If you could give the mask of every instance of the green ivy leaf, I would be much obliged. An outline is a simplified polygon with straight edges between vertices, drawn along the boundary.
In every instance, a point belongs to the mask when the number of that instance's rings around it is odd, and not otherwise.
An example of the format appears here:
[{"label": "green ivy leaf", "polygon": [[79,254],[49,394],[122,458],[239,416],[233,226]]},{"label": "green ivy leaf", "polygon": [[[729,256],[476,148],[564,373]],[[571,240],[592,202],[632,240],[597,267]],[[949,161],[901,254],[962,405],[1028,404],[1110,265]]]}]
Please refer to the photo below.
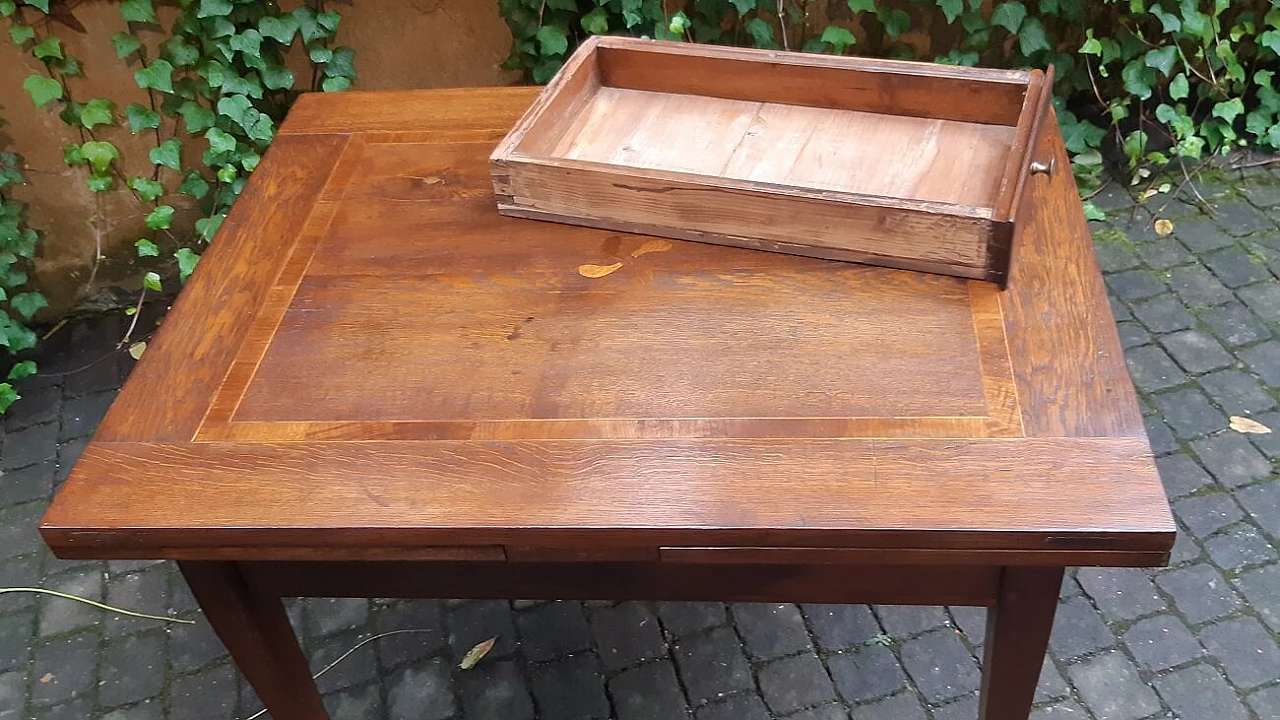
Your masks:
[{"label": "green ivy leaf", "polygon": [[40,74],[31,74],[24,80],[23,87],[30,95],[36,107],[42,107],[51,101],[63,97],[63,87],[58,81]]},{"label": "green ivy leaf", "polygon": [[34,27],[20,23],[14,21],[9,30],[9,34],[14,45],[20,48],[27,42],[35,38],[36,32]]},{"label": "green ivy leaf", "polygon": [[202,177],[198,171],[190,170],[185,176],[177,191],[200,200],[208,194],[209,186],[206,180]]},{"label": "green ivy leaf", "polygon": [[209,141],[210,149],[213,153],[217,154],[233,152],[236,148],[237,143],[235,138],[229,134],[215,127],[208,130],[205,134],[205,138]]},{"label": "green ivy leaf", "polygon": [[[21,399],[21,395],[18,394],[9,382],[0,383],[0,414],[5,413],[17,400]],[[8,347],[9,343],[8,339],[2,334],[0,334],[0,345]]]},{"label": "green ivy leaf", "polygon": [[1101,210],[1092,202],[1084,202],[1083,205],[1084,213],[1087,220],[1098,221],[1105,221],[1107,218],[1106,214]]},{"label": "green ivy leaf", "polygon": [[161,121],[161,114],[138,103],[132,103],[125,108],[125,116],[132,133],[136,134],[145,129],[159,128]]},{"label": "green ivy leaf", "polygon": [[48,35],[30,49],[32,53],[35,57],[43,60],[48,59],[60,59],[64,58],[61,39],[54,35]]},{"label": "green ivy leaf", "polygon": [[214,112],[192,100],[183,102],[175,111],[182,116],[186,130],[192,135],[214,126],[216,119]]},{"label": "green ivy leaf", "polygon": [[263,38],[261,34],[255,29],[248,29],[241,33],[232,36],[229,40],[229,45],[232,50],[240,53],[247,58],[253,58],[260,57],[261,53],[261,45]]},{"label": "green ivy leaf", "polygon": [[181,171],[180,152],[180,144],[176,138],[165,141],[158,146],[150,150],[148,158],[152,164],[164,166],[176,171]]},{"label": "green ivy leaf", "polygon": [[1176,100],[1184,99],[1188,97],[1189,93],[1189,84],[1185,74],[1179,72],[1171,81],[1168,88],[1170,98]]},{"label": "green ivy leaf", "polygon": [[568,39],[564,30],[552,25],[544,25],[538,29],[536,35],[540,48],[540,53],[545,56],[554,56],[563,55],[568,47]]},{"label": "green ivy leaf", "polygon": [[590,12],[584,15],[581,19],[580,24],[584,31],[591,34],[603,34],[607,33],[609,29],[608,20],[608,14],[603,7],[596,7]]},{"label": "green ivy leaf", "polygon": [[963,0],[937,0],[937,4],[943,12],[948,24],[952,24],[963,12],[964,8],[964,4]]},{"label": "green ivy leaf", "polygon": [[1212,107],[1212,115],[1222,119],[1229,123],[1233,123],[1236,118],[1245,111],[1242,98],[1236,97],[1229,100],[1217,103]]},{"label": "green ivy leaf", "polygon": [[308,6],[304,5],[297,8],[291,13],[298,24],[299,30],[305,43],[310,43],[327,37],[328,33],[319,25],[314,10]]},{"label": "green ivy leaf", "polygon": [[856,44],[856,38],[848,29],[835,25],[831,25],[826,27],[821,36],[821,41],[832,45],[833,49],[836,54],[843,54],[846,48]]},{"label": "green ivy leaf", "polygon": [[200,0],[197,12],[197,18],[204,18],[223,17],[230,14],[234,8],[231,0]]},{"label": "green ivy leaf", "polygon": [[37,367],[35,361],[27,360],[15,364],[10,370],[7,377],[8,380],[20,380],[33,375],[37,372]]},{"label": "green ivy leaf", "polygon": [[143,288],[156,292],[161,292],[163,288],[160,277],[156,272],[147,272],[143,278]]},{"label": "green ivy leaf", "polygon": [[735,7],[740,18],[744,16],[756,7],[756,0],[730,0],[731,4]]},{"label": "green ivy leaf", "polygon": [[291,44],[294,36],[299,32],[299,24],[297,18],[290,13],[278,16],[264,16],[259,20],[258,29],[263,37],[270,38],[286,46]]},{"label": "green ivy leaf", "polygon": [[1130,168],[1135,168],[1141,160],[1142,155],[1147,143],[1147,135],[1144,131],[1136,130],[1127,135],[1124,139],[1123,144],[1123,148],[1129,161]]},{"label": "green ivy leaf", "polygon": [[218,114],[231,120],[237,124],[243,124],[245,113],[248,110],[252,109],[252,103],[249,98],[243,95],[225,95],[217,102],[217,110]]},{"label": "green ivy leaf", "polygon": [[254,72],[250,71],[244,76],[227,75],[221,87],[224,93],[242,94],[257,99],[262,99],[264,91],[262,84]]},{"label": "green ivy leaf", "polygon": [[991,18],[991,24],[1003,27],[1011,34],[1017,34],[1027,14],[1025,6],[1020,2],[1004,2],[994,8]]},{"label": "green ivy leaf", "polygon": [[333,50],[321,45],[317,45],[309,48],[308,53],[310,60],[314,63],[326,63],[332,58]]},{"label": "green ivy leaf", "polygon": [[111,36],[111,40],[116,52],[118,58],[123,59],[127,57],[140,49],[141,45],[141,41],[135,36],[131,34],[122,32],[117,32]]},{"label": "green ivy leaf", "polygon": [[0,17],[10,17],[15,13],[16,7],[14,0],[0,0]]},{"label": "green ivy leaf", "polygon": [[129,186],[137,192],[144,202],[153,202],[164,194],[164,188],[162,184],[152,179],[138,176],[130,179]]},{"label": "green ivy leaf", "polygon": [[89,141],[81,144],[81,153],[96,173],[106,173],[111,163],[120,157],[118,149],[112,143],[104,141]]},{"label": "green ivy leaf", "polygon": [[96,193],[106,192],[110,190],[114,187],[114,176],[110,174],[101,173],[93,173],[87,179],[86,183],[90,191]]},{"label": "green ivy leaf", "polygon": [[847,0],[847,4],[851,12],[856,13],[876,10],[874,0]]},{"label": "green ivy leaf", "polygon": [[1159,19],[1162,26],[1162,32],[1166,34],[1176,34],[1182,29],[1182,23],[1178,16],[1174,14],[1165,12],[1163,8],[1159,3],[1151,7],[1149,11],[1151,15]]},{"label": "green ivy leaf", "polygon": [[1122,75],[1126,91],[1144,100],[1150,98],[1152,94],[1152,86],[1154,79],[1154,72],[1142,63],[1135,60],[1125,65],[1122,71]]},{"label": "green ivy leaf", "polygon": [[167,59],[176,67],[192,67],[200,60],[200,49],[190,44],[181,36],[174,36],[159,45],[163,57]]},{"label": "green ivy leaf", "polygon": [[167,229],[171,227],[171,223],[175,211],[173,207],[168,205],[159,205],[153,209],[151,213],[147,215],[144,222],[147,228],[155,230]]},{"label": "green ivy leaf", "polygon": [[1158,70],[1168,78],[1178,57],[1178,49],[1173,44],[1147,51],[1144,57],[1145,64],[1149,67]]},{"label": "green ivy leaf", "polygon": [[324,72],[327,77],[341,77],[354,80],[356,73],[354,65],[354,50],[348,47],[338,47],[333,50],[333,54],[329,62],[325,65]]},{"label": "green ivy leaf", "polygon": [[339,92],[347,90],[351,85],[351,80],[344,77],[326,77],[321,82],[321,90],[325,92]]},{"label": "green ivy leaf", "polygon": [[263,85],[267,88],[274,90],[292,89],[295,79],[294,72],[286,66],[282,65],[272,65],[261,71]]},{"label": "green ivy leaf", "polygon": [[23,3],[28,6],[35,7],[45,14],[49,14],[50,4],[50,0],[23,0]]},{"label": "green ivy leaf", "polygon": [[893,8],[882,8],[876,10],[876,15],[884,27],[887,35],[891,38],[896,38],[900,36],[908,30],[910,26],[910,17],[904,10]]},{"label": "green ivy leaf", "polygon": [[[326,11],[316,15],[316,20],[318,24],[330,34],[336,33],[341,20],[341,14],[335,11]],[[571,2],[567,9],[576,12],[577,10],[575,3]]]},{"label": "green ivy leaf", "polygon": [[64,163],[71,167],[75,167],[89,164],[88,160],[84,157],[79,144],[71,143],[63,146],[63,155]]},{"label": "green ivy leaf", "polygon": [[195,226],[196,233],[199,233],[206,243],[210,242],[225,219],[226,213],[221,213],[208,218],[202,218],[196,221]]},{"label": "green ivy leaf", "polygon": [[154,24],[159,22],[157,17],[151,0],[124,0],[121,5],[121,15],[127,22],[150,23]]},{"label": "green ivy leaf", "polygon": [[1100,56],[1102,53],[1102,45],[1100,41],[1094,37],[1092,28],[1086,30],[1086,40],[1079,49],[1079,53]]},{"label": "green ivy leaf", "polygon": [[80,114],[81,124],[87,129],[92,129],[99,125],[115,125],[115,120],[113,110],[113,103],[107,98],[94,98],[84,105]]},{"label": "green ivy leaf", "polygon": [[175,253],[174,256],[178,264],[181,282],[185,283],[196,267],[200,259],[200,255],[189,248],[179,248]]},{"label": "green ivy leaf", "polygon": [[1019,46],[1021,52],[1024,57],[1029,57],[1037,52],[1050,50],[1051,47],[1047,39],[1045,30],[1039,19],[1032,17],[1024,20],[1018,32]]},{"label": "green ivy leaf", "polygon": [[138,257],[159,257],[159,249],[153,241],[144,238],[138,240],[134,243]]},{"label": "green ivy leaf", "polygon": [[1265,32],[1258,39],[1259,44],[1268,49],[1275,54],[1280,55],[1280,30],[1273,29]]},{"label": "green ivy leaf", "polygon": [[37,292],[25,292],[13,295],[9,300],[9,307],[15,311],[25,320],[29,321],[36,312],[48,305],[46,298],[41,294]]},{"label": "green ivy leaf", "polygon": [[148,66],[135,72],[135,81],[139,88],[146,89],[153,89],[166,93],[173,92],[172,78],[173,66],[165,59],[156,59]]}]

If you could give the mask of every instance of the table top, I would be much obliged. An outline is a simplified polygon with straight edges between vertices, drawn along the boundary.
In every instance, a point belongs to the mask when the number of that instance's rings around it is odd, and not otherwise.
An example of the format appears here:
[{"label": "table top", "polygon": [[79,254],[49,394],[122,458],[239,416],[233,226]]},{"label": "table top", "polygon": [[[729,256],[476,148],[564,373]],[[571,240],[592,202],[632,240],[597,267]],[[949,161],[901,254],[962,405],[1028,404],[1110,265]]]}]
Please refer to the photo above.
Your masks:
[{"label": "table top", "polygon": [[[502,217],[496,212],[486,157],[537,93],[528,88],[305,95],[294,110],[45,518],[43,536],[63,556],[200,559],[669,558],[724,549],[729,557],[802,558],[808,548],[838,548],[850,559],[1055,564],[1153,564],[1163,561],[1174,532],[1070,173],[1032,179],[1033,216],[1018,239],[1009,290],[976,281]],[[1041,147],[1069,168],[1055,123]]]}]

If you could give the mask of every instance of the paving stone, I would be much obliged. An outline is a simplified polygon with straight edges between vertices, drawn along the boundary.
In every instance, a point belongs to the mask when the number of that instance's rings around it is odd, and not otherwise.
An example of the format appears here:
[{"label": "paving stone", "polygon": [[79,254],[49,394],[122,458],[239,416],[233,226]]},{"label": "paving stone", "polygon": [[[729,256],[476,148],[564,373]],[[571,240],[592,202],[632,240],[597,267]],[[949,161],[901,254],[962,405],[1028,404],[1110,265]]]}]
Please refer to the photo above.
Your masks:
[{"label": "paving stone", "polygon": [[1216,720],[1246,720],[1248,715],[1233,690],[1216,670],[1208,666],[1200,664],[1155,679],[1153,685],[1178,718],[1212,718]]},{"label": "paving stone", "polygon": [[1203,538],[1222,528],[1235,522],[1243,517],[1243,513],[1229,494],[1216,493],[1190,497],[1175,501],[1172,505],[1174,513],[1195,537]]},{"label": "paving stone", "polygon": [[1070,694],[1070,688],[1047,653],[1042,662],[1041,674],[1038,679],[1034,702],[1040,703],[1065,697]]},{"label": "paving stone", "polygon": [[536,608],[517,613],[517,626],[521,639],[521,647],[526,657],[534,662],[543,662],[589,648],[591,644],[590,631],[580,603],[569,601],[558,601],[541,605]]},{"label": "paving stone", "polygon": [[1239,351],[1238,356],[1247,363],[1254,372],[1267,384],[1273,386],[1280,386],[1280,341],[1270,340]]},{"label": "paving stone", "polygon": [[1161,343],[1177,363],[1189,372],[1198,374],[1229,366],[1232,362],[1232,358],[1213,337],[1197,330],[1185,330],[1162,336]]},{"label": "paving stone", "polygon": [[309,635],[327,636],[347,631],[354,626],[364,624],[368,618],[368,600],[361,598],[307,598],[304,606],[305,628],[304,632]]},{"label": "paving stone", "polygon": [[[376,654],[367,648],[352,654],[317,679],[317,687],[322,695],[328,694],[378,681],[379,675]],[[353,628],[345,632],[314,639],[307,653],[313,673],[327,667],[366,638],[366,634],[360,630]]]},{"label": "paving stone", "polygon": [[1198,560],[1203,556],[1203,550],[1189,533],[1179,530],[1176,534],[1174,544],[1170,556],[1169,566],[1178,566]]},{"label": "paving stone", "polygon": [[1236,498],[1262,529],[1274,537],[1280,540],[1280,480],[1274,480],[1256,485],[1239,489],[1234,493]]},{"label": "paving stone", "polygon": [[1199,564],[1162,573],[1156,579],[1157,585],[1172,597],[1178,610],[1189,623],[1197,624],[1221,617],[1232,612],[1240,606],[1240,599],[1228,585],[1217,570],[1205,564]]},{"label": "paving stone", "polygon": [[1221,340],[1231,346],[1239,346],[1249,344],[1270,337],[1270,333],[1250,310],[1240,303],[1234,302],[1210,309],[1200,314],[1200,320]]},{"label": "paving stone", "polygon": [[1193,252],[1202,253],[1235,244],[1235,240],[1209,218],[1204,216],[1180,221],[1175,226],[1175,236]]},{"label": "paving stone", "polygon": [[815,639],[821,649],[828,652],[860,646],[881,633],[881,628],[868,606],[862,605],[807,604],[802,606],[803,612],[808,619]]},{"label": "paving stone", "polygon": [[1273,181],[1272,176],[1263,176],[1246,178],[1244,182],[1240,183],[1238,188],[1247,200],[1256,207],[1267,208],[1280,203],[1280,186]]},{"label": "paving stone", "polygon": [[128,637],[107,642],[101,653],[98,702],[105,707],[115,707],[135,703],[160,694],[163,690],[165,677],[165,638],[162,632]]},{"label": "paving stone", "polygon": [[1091,720],[1087,711],[1072,699],[1055,705],[1033,709],[1028,720]]},{"label": "paving stone", "polygon": [[1113,318],[1116,322],[1123,321],[1130,321],[1134,319],[1132,315],[1124,301],[1114,296],[1108,296],[1108,303],[1110,307]]},{"label": "paving stone", "polygon": [[1238,688],[1248,689],[1280,679],[1280,649],[1257,620],[1248,617],[1225,620],[1201,629],[1199,635],[1204,647],[1221,663],[1231,683]]},{"label": "paving stone", "polygon": [[46,461],[56,455],[58,436],[58,423],[45,423],[14,432],[7,432],[0,436],[0,470],[14,470],[30,465]]},{"label": "paving stone", "polygon": [[1221,430],[1227,426],[1226,417],[1210,404],[1203,392],[1195,389],[1182,389],[1154,396],[1154,402],[1163,419],[1178,437],[1186,439]]},{"label": "paving stone", "polygon": [[88,697],[95,687],[96,653],[99,640],[97,634],[85,633],[38,646],[34,650],[33,659],[30,668],[30,696],[33,703],[43,706],[58,704],[80,697]]},{"label": "paving stone", "polygon": [[1235,288],[1272,278],[1265,265],[1259,263],[1237,244],[1214,252],[1205,254],[1200,259],[1228,287]]},{"label": "paving stone", "polygon": [[57,470],[55,474],[55,490],[67,479],[90,440],[89,435],[80,438],[62,443],[57,450]]},{"label": "paving stone", "polygon": [[610,680],[608,686],[618,720],[679,720],[687,717],[685,702],[678,683],[673,665],[667,659],[626,670]]},{"label": "paving stone", "polygon": [[64,441],[91,435],[100,423],[116,395],[116,391],[112,390],[92,394],[66,401],[63,405],[59,440]]},{"label": "paving stone", "polygon": [[594,655],[586,653],[534,668],[530,671],[532,692],[538,709],[539,720],[604,720],[610,717],[610,705],[604,691],[604,683],[599,663]]},{"label": "paving stone", "polygon": [[26,699],[26,690],[27,678],[25,672],[15,670],[7,672],[0,673],[0,720],[21,720],[20,715],[24,710]]},{"label": "paving stone", "polygon": [[1260,720],[1271,718],[1280,718],[1280,684],[1255,692],[1246,699],[1248,703]]},{"label": "paving stone", "polygon": [[1112,274],[1106,277],[1106,282],[1112,293],[1123,300],[1132,301],[1155,296],[1167,290],[1164,281],[1152,271],[1145,269],[1135,269]]},{"label": "paving stone", "polygon": [[382,633],[397,630],[413,630],[414,632],[387,636],[376,641],[379,661],[384,669],[394,668],[406,663],[415,662],[439,653],[448,646],[448,637],[444,627],[443,610],[440,602],[435,600],[400,600],[375,602],[371,610],[375,632]]},{"label": "paving stone", "polygon": [[168,630],[170,636],[169,649],[169,661],[173,669],[179,673],[188,673],[225,660],[227,655],[227,651],[208,623],[201,616],[195,625],[172,625]]},{"label": "paving stone", "polygon": [[972,720],[979,716],[978,700],[976,696],[967,696],[946,705],[931,707],[933,720]]},{"label": "paving stone", "polygon": [[1181,620],[1172,615],[1161,615],[1141,620],[1133,624],[1123,636],[1123,641],[1141,667],[1153,671],[1163,671],[1201,657],[1203,649]]},{"label": "paving stone", "polygon": [[721,603],[705,602],[663,602],[656,605],[664,630],[677,637],[690,634],[710,628],[724,625],[727,621],[725,605]]},{"label": "paving stone", "polygon": [[[0,585],[11,587],[24,587],[28,588],[41,586],[45,580],[41,571],[41,556],[35,552],[26,555],[0,560]],[[8,613],[19,609],[37,606],[40,602],[46,602],[48,598],[32,593],[9,593],[0,595],[0,613]]]},{"label": "paving stone", "polygon": [[1097,717],[1109,720],[1137,720],[1160,710],[1160,704],[1155,694],[1141,679],[1134,665],[1119,652],[1111,651],[1081,663],[1069,666],[1067,672],[1088,709]]},{"label": "paving stone", "polygon": [[1154,415],[1144,418],[1144,428],[1151,444],[1153,453],[1158,456],[1170,453],[1179,449],[1179,444],[1169,427],[1158,417]]},{"label": "paving stone", "polygon": [[26,668],[32,652],[32,638],[35,626],[35,610],[19,610],[0,614],[0,671],[6,671],[16,668]]},{"label": "paving stone", "polygon": [[754,685],[750,669],[736,634],[731,628],[716,628],[705,634],[683,638],[671,650],[677,663],[690,703],[696,705],[736,692],[753,689]]},{"label": "paving stone", "polygon": [[955,626],[959,628],[969,643],[975,646],[983,644],[985,636],[987,612],[985,608],[979,607],[952,606],[949,610]]},{"label": "paving stone", "polygon": [[1156,465],[1166,492],[1170,498],[1178,498],[1196,491],[1212,483],[1212,478],[1190,455],[1180,453],[1176,453],[1156,459]]},{"label": "paving stone", "polygon": [[1252,415],[1274,408],[1276,404],[1274,399],[1267,393],[1257,381],[1247,374],[1235,369],[1227,369],[1201,376],[1197,381],[1210,397],[1230,415]]},{"label": "paving stone", "polygon": [[906,684],[906,677],[893,654],[888,648],[877,645],[870,645],[829,657],[826,662],[831,676],[841,697],[848,703],[859,703],[889,695],[903,688]]},{"label": "paving stone", "polygon": [[849,716],[847,710],[838,704],[829,704],[803,711],[795,714],[788,717],[787,720],[849,720]]},{"label": "paving stone", "polygon": [[1250,435],[1251,442],[1271,460],[1280,460],[1280,413],[1272,411],[1257,415],[1253,419],[1274,430],[1271,434]]},{"label": "paving stone", "polygon": [[31,720],[83,720],[92,716],[93,712],[91,703],[85,697],[65,703],[36,710]]},{"label": "paving stone", "polygon": [[489,662],[482,662],[466,672],[458,674],[457,685],[464,712],[469,718],[501,718],[505,720],[521,720],[534,718],[534,708],[524,677],[514,660],[500,660]]},{"label": "paving stone", "polygon": [[1152,340],[1151,336],[1142,325],[1134,321],[1125,321],[1117,323],[1117,328],[1120,338],[1122,347],[1126,350],[1149,344]]},{"label": "paving stone", "polygon": [[376,683],[357,688],[349,688],[326,695],[322,698],[332,720],[362,720],[385,717],[382,701],[381,689]]},{"label": "paving stone", "polygon": [[[159,699],[149,699],[134,705],[115,709],[101,716],[100,720],[164,720],[166,714],[163,705],[163,701]],[[339,716],[334,715],[333,720],[339,720]]]},{"label": "paving stone", "polygon": [[1101,612],[1110,620],[1130,620],[1165,609],[1165,604],[1155,587],[1143,572],[1135,568],[1081,568],[1076,575],[1077,580]]},{"label": "paving stone", "polygon": [[1094,248],[1101,269],[1107,274],[1139,267],[1142,263],[1134,249],[1123,243],[1103,240],[1099,241],[1095,238]]},{"label": "paving stone", "polygon": [[981,680],[981,674],[976,663],[953,629],[944,628],[921,636],[904,644],[901,649],[902,664],[925,699],[931,703],[940,703],[978,690]]},{"label": "paving stone", "polygon": [[[163,616],[168,606],[170,568],[164,565],[157,565],[142,571],[108,578],[106,588],[106,603],[113,606],[146,608],[148,613]],[[104,615],[104,628],[107,636],[119,636],[164,627],[164,622],[150,620],[111,613]]]},{"label": "paving stone", "polygon": [[1103,188],[1092,197],[1091,201],[1098,208],[1104,211],[1108,211],[1131,208],[1134,204],[1132,196],[1128,193],[1127,189],[1116,183],[1112,183]]},{"label": "paving stone", "polygon": [[13,432],[36,425],[55,422],[61,409],[62,390],[60,385],[52,382],[40,382],[47,379],[38,375],[17,383],[16,389],[22,399],[10,407],[3,417],[3,424],[0,429]]},{"label": "paving stone", "polygon": [[1255,527],[1247,523],[1239,523],[1224,533],[1211,538],[1203,544],[1213,562],[1219,567],[1225,570],[1235,571],[1251,565],[1258,565],[1275,561],[1277,557],[1276,551]]},{"label": "paving stone", "polygon": [[793,604],[763,603],[738,603],[731,607],[735,624],[749,654],[755,660],[766,660],[792,654],[810,649],[811,645],[800,610]]},{"label": "paving stone", "polygon": [[924,710],[915,694],[909,692],[900,694],[875,702],[852,708],[851,713],[852,720],[926,720],[926,715]]},{"label": "paving stone", "polygon": [[1232,292],[1224,285],[1206,268],[1200,264],[1175,267],[1169,271],[1169,286],[1184,302],[1193,307],[1209,307],[1226,303],[1234,299]]},{"label": "paving stone", "polygon": [[491,638],[498,638],[490,654],[494,658],[508,655],[516,648],[516,635],[509,603],[501,600],[472,601],[452,608],[448,615],[449,643],[455,664],[476,645]]},{"label": "paving stone", "polygon": [[832,683],[821,661],[812,653],[805,653],[772,662],[760,668],[757,675],[760,689],[768,706],[775,714],[784,715],[808,707],[835,701],[836,697]]},{"label": "paving stone", "polygon": [[[85,604],[59,598],[51,598],[41,603],[39,634],[44,638],[94,626],[102,622],[104,611]],[[48,579],[44,587],[64,593],[100,602],[103,601],[103,574],[94,567],[62,574]]]},{"label": "paving stone", "polygon": [[1272,472],[1272,465],[1249,441],[1242,433],[1226,432],[1191,442],[1191,446],[1207,470],[1222,484],[1229,487],[1237,487],[1268,477]]},{"label": "paving stone", "polygon": [[1145,264],[1154,269],[1167,269],[1179,265],[1187,264],[1195,261],[1195,256],[1190,253],[1185,246],[1172,237],[1145,241],[1139,244],[1136,249],[1139,256]]},{"label": "paving stone", "polygon": [[666,648],[657,619],[649,610],[645,603],[625,602],[613,607],[594,610],[591,614],[591,630],[602,662],[607,669],[616,670],[633,664],[641,660],[661,657],[665,654]]},{"label": "paving stone", "polygon": [[[175,678],[170,684],[168,693],[171,718],[187,720],[231,720],[236,717],[237,692],[235,672],[230,664],[214,666],[192,675]],[[250,715],[260,706],[255,706]]]},{"label": "paving stone", "polygon": [[52,492],[55,469],[54,462],[46,461],[15,470],[0,471],[0,507],[15,505],[35,500],[47,501]]},{"label": "paving stone", "polygon": [[1262,231],[1275,231],[1275,223],[1262,212],[1247,203],[1238,201],[1221,204],[1215,208],[1215,220],[1230,234],[1237,236],[1243,236]]},{"label": "paving stone", "polygon": [[886,633],[895,638],[907,638],[945,625],[948,619],[943,607],[931,606],[881,605],[875,606],[874,611]]},{"label": "paving stone", "polygon": [[1115,644],[1116,638],[1109,628],[1103,623],[1099,614],[1085,598],[1073,598],[1060,603],[1054,621],[1049,644],[1055,658],[1063,660],[1104,649]]},{"label": "paving stone", "polygon": [[442,659],[434,659],[402,667],[385,680],[389,720],[441,720],[453,716],[457,711],[457,704],[451,684],[450,674],[451,666]]},{"label": "paving stone", "polygon": [[1272,565],[1240,575],[1236,580],[1236,584],[1249,602],[1250,606],[1267,625],[1275,632],[1280,633],[1280,565]]},{"label": "paving stone", "polygon": [[1189,378],[1174,362],[1164,350],[1154,345],[1148,345],[1127,351],[1125,357],[1133,382],[1138,389],[1147,392],[1170,388],[1187,382]]},{"label": "paving stone", "polygon": [[1274,324],[1280,321],[1280,282],[1273,279],[1266,282],[1259,283],[1238,289],[1237,293],[1241,300],[1266,323]]},{"label": "paving stone", "polygon": [[1133,314],[1141,323],[1154,333],[1166,333],[1192,328],[1196,323],[1196,318],[1185,307],[1180,299],[1170,294],[1164,294],[1154,298],[1136,303],[1132,307]]},{"label": "paving stone", "polygon": [[718,702],[709,704],[699,709],[696,714],[697,720],[770,720],[770,716],[763,701],[757,695],[743,695]]}]

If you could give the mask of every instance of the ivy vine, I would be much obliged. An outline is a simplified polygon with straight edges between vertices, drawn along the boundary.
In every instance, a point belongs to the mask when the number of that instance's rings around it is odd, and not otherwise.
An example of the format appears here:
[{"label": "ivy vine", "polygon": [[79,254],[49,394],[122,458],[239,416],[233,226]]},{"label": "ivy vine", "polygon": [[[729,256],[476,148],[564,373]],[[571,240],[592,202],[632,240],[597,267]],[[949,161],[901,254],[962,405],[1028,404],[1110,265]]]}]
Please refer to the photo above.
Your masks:
[{"label": "ivy vine", "polygon": [[[274,137],[279,123],[301,91],[345,91],[356,78],[353,49],[332,44],[342,17],[322,0],[311,0],[287,13],[270,0],[123,0],[118,7],[128,29],[109,38],[119,59],[133,68],[136,87],[146,91],[147,101],[120,106],[109,97],[77,97],[69,80],[85,73],[80,60],[72,56],[55,30],[72,12],[66,0],[0,0],[0,15],[9,19],[9,39],[42,63],[43,72],[30,74],[22,84],[37,107],[48,107],[77,132],[80,141],[63,147],[65,164],[83,170],[84,181],[99,200],[97,216],[90,220],[101,258],[102,216],[101,193],[124,188],[134,200],[147,232],[133,242],[138,258],[155,258],[156,267],[144,275],[138,305],[125,311],[135,315],[148,294],[163,292],[168,269],[175,269],[180,282],[185,282]],[[126,174],[120,149],[110,138],[117,128],[151,139],[149,174]],[[310,77],[297,78],[285,59],[296,48],[311,66]],[[177,210],[183,206],[199,208],[200,217],[191,229],[176,226]],[[166,30],[160,16],[171,18]]]},{"label": "ivy vine", "polygon": [[[25,287],[29,285],[28,271],[39,239],[38,233],[26,224],[25,205],[12,196],[12,187],[26,183],[22,156],[9,152],[0,152],[0,345],[10,354],[34,348],[37,336],[27,325],[36,312],[47,305],[47,301],[40,293]],[[36,372],[36,364],[28,360],[15,364],[6,371],[0,384],[0,414],[19,398],[11,381],[19,380]]]}]

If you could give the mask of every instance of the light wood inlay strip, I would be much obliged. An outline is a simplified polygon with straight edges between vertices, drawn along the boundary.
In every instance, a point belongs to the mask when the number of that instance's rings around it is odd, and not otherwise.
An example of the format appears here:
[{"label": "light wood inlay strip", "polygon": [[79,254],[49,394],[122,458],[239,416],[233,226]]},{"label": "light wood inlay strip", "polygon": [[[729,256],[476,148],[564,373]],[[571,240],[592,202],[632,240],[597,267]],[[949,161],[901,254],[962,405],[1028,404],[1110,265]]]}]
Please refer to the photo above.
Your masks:
[{"label": "light wood inlay strip", "polygon": [[968,284],[978,350],[978,357],[988,413],[994,431],[992,435],[1008,437],[1024,437],[1021,414],[1005,333],[1005,327],[999,292],[995,284],[971,280]]}]

